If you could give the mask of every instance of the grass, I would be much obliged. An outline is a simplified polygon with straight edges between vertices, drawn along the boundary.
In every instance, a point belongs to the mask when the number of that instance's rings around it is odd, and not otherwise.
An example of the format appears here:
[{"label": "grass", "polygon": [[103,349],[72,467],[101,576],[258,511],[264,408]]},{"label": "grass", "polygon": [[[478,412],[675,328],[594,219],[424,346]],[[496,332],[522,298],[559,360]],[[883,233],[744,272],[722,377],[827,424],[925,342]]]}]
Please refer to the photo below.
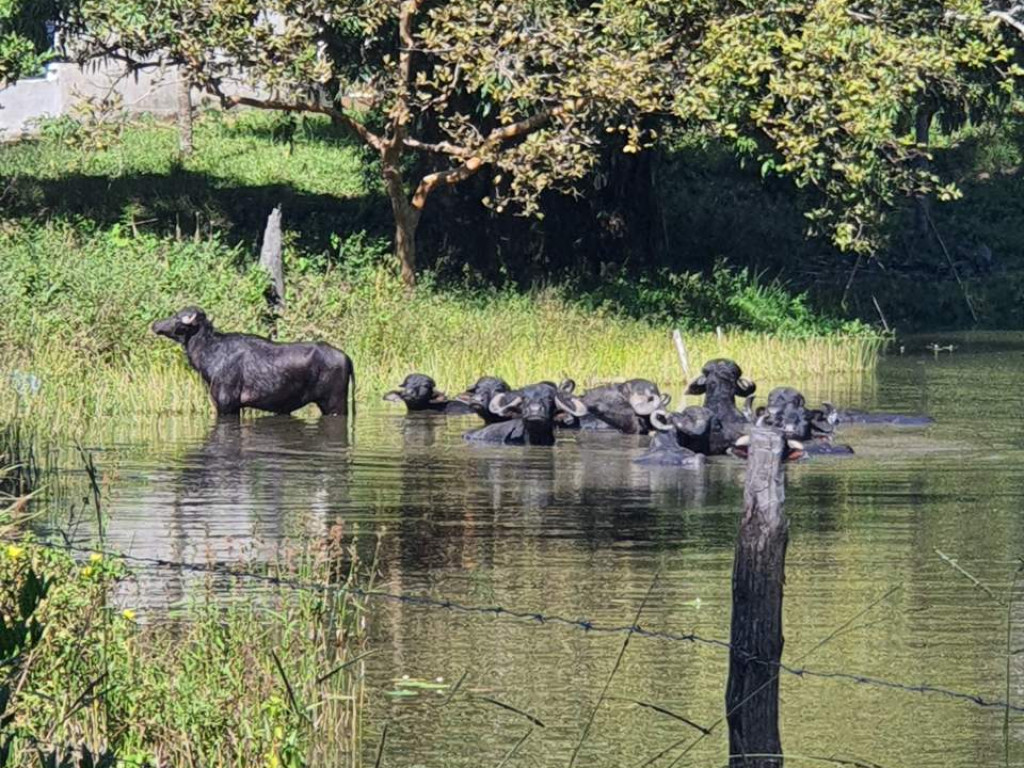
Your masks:
[{"label": "grass", "polygon": [[[92,129],[64,120],[46,125],[42,140],[0,148],[0,175],[10,179],[4,220],[0,224],[0,299],[6,308],[0,322],[0,418],[24,415],[48,428],[74,430],[96,419],[210,412],[205,391],[174,345],[149,333],[149,323],[192,303],[202,306],[220,329],[271,334],[280,339],[323,339],[347,351],[355,360],[360,400],[371,402],[413,370],[428,373],[450,391],[459,391],[482,374],[499,375],[516,384],[570,375],[583,385],[643,375],[676,390],[684,381],[670,336],[673,327],[684,328],[693,374],[708,357],[731,356],[754,378],[776,382],[858,376],[873,369],[882,341],[864,326],[822,317],[778,283],[760,283],[757,276],[720,266],[711,274],[614,275],[602,289],[581,294],[568,284],[525,291],[436,283],[428,272],[412,294],[396,280],[387,242],[366,233],[366,222],[387,215],[362,151],[332,134],[328,124],[311,122],[299,128],[293,148],[272,140],[281,122],[260,113],[226,116],[215,113],[198,122],[196,157],[179,162],[173,128],[151,122]],[[253,260],[268,208],[283,200],[285,205],[287,308],[276,318],[264,302],[267,278]]]},{"label": "grass", "polygon": [[[39,759],[72,750],[91,754],[96,764],[127,763],[172,766],[359,766],[364,693],[362,659],[366,652],[362,601],[344,588],[372,585],[373,563],[362,563],[336,527],[325,538],[284,553],[266,571],[271,576],[308,585],[339,585],[341,589],[296,589],[270,580],[256,592],[249,581],[230,580],[234,586],[224,593],[223,575],[198,582],[188,603],[173,608],[168,621],[152,613],[144,620],[126,601],[132,577],[122,562],[97,553],[78,559],[29,540],[6,544],[0,555],[0,603],[9,632],[4,647],[7,676],[0,682],[0,710],[12,751],[7,766],[39,765]],[[220,574],[235,567],[220,562],[213,572]],[[249,573],[257,568],[245,560],[236,565]],[[55,765],[79,765],[77,760]]]},{"label": "grass", "polygon": [[[437,291],[428,285],[407,296],[386,266],[370,265],[353,274],[334,267],[291,275],[288,308],[275,320],[268,316],[262,294],[266,279],[257,268],[236,268],[238,249],[216,241],[166,241],[151,235],[132,236],[119,229],[84,235],[68,224],[0,233],[0,247],[7,255],[0,265],[0,300],[13,309],[0,322],[0,349],[6,366],[0,386],[0,416],[22,415],[71,428],[98,418],[210,412],[205,390],[175,345],[150,333],[149,323],[190,303],[199,303],[221,329],[268,333],[274,325],[281,339],[325,339],[347,351],[355,360],[361,400],[373,401],[413,370],[429,373],[450,390],[460,390],[485,372],[519,383],[571,375],[583,386],[614,378],[644,376],[676,389],[684,381],[668,324],[653,324],[579,306],[552,289],[537,293]],[[725,356],[738,360],[751,376],[777,381],[857,374],[873,369],[881,340],[872,336],[781,337],[731,331],[722,333],[687,333],[686,342],[693,369],[710,357]],[[40,383],[34,393],[22,383],[31,375]]]}]

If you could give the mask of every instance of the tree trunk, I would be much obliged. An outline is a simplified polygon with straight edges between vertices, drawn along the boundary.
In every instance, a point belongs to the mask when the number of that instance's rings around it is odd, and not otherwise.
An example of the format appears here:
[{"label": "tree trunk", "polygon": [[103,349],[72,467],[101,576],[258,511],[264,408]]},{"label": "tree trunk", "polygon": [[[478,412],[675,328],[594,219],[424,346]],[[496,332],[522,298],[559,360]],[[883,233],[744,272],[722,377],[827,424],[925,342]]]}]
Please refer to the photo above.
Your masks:
[{"label": "tree trunk", "polygon": [[752,431],[745,484],[744,511],[739,530],[734,561],[730,663],[726,700],[731,768],[781,768],[783,761],[778,723],[779,667],[783,647],[782,608],[785,556],[788,540],[788,523],[783,512],[784,492],[783,455],[785,442],[781,431],[756,426]]},{"label": "tree trunk", "polygon": [[401,151],[400,145],[394,144],[385,148],[383,154],[383,174],[386,188],[392,207],[395,224],[395,252],[399,262],[402,280],[409,289],[415,285],[416,251],[416,234],[421,215],[421,209],[415,207],[407,197],[400,169]]},{"label": "tree trunk", "polygon": [[193,126],[191,96],[191,84],[190,80],[184,71],[180,68],[177,90],[177,119],[179,131],[179,150],[181,157],[190,157],[193,151]]},{"label": "tree trunk", "polygon": [[[918,239],[928,242],[932,240],[930,212],[930,198],[925,194],[916,196],[915,205],[915,234]],[[931,104],[926,104],[919,107],[915,116],[915,142],[921,149],[927,149],[930,138],[930,129],[935,110]],[[917,160],[919,168],[927,169],[929,164],[927,158],[922,157]]]}]

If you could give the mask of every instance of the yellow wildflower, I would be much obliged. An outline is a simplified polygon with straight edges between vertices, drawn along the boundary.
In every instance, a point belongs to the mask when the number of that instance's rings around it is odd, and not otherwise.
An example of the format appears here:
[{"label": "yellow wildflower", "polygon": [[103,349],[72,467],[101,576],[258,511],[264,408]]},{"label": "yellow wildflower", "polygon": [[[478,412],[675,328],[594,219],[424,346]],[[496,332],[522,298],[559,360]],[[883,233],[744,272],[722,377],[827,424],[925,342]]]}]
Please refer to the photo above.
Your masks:
[{"label": "yellow wildflower", "polygon": [[24,553],[24,548],[13,544],[7,546],[5,552],[6,556],[12,560],[18,560]]},{"label": "yellow wildflower", "polygon": [[91,563],[97,563],[101,562],[103,558],[102,554],[98,553],[92,553],[89,558]]},{"label": "yellow wildflower", "polygon": [[129,621],[134,621],[136,617],[136,612],[130,609],[126,609],[121,613],[125,619]]}]

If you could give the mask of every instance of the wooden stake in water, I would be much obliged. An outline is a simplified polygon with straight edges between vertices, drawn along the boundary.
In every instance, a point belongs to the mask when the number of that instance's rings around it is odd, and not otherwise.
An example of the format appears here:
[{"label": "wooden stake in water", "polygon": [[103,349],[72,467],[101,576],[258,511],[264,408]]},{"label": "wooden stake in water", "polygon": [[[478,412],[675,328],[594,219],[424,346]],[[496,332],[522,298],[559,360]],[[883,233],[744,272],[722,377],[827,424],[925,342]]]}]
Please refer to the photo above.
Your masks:
[{"label": "wooden stake in water", "polygon": [[745,486],[743,516],[740,523],[734,560],[729,674],[726,695],[726,707],[729,732],[730,764],[731,768],[780,768],[783,763],[778,721],[779,709],[778,667],[783,650],[782,609],[785,558],[788,541],[788,523],[783,511],[784,495],[783,461],[785,442],[780,430],[754,426],[751,436]]}]

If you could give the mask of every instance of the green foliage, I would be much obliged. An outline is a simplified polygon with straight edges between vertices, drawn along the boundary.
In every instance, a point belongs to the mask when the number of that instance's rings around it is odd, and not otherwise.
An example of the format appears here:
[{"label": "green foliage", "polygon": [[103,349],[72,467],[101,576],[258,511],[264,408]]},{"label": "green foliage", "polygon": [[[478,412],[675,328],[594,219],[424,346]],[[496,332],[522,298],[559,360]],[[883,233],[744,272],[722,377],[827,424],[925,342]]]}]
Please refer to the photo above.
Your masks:
[{"label": "green foliage", "polygon": [[607,278],[600,288],[586,296],[585,300],[596,306],[608,307],[633,316],[644,317],[650,321],[697,331],[707,331],[719,328],[774,334],[785,337],[802,337],[839,333],[853,335],[871,335],[871,329],[858,321],[844,321],[813,312],[808,306],[806,294],[795,294],[777,279],[766,282],[747,268],[733,269],[719,261],[709,273],[678,273],[662,270],[653,277],[643,276],[637,278],[623,272]]},{"label": "green foliage", "polygon": [[117,760],[191,766],[197,753],[216,765],[301,766],[329,758],[331,765],[352,757],[362,697],[358,669],[336,669],[362,652],[361,604],[345,587],[372,587],[374,563],[368,572],[338,527],[283,552],[266,575],[309,584],[327,585],[341,559],[351,564],[337,591],[271,588],[258,594],[216,595],[199,585],[190,602],[174,611],[177,622],[140,623],[135,609],[116,604],[114,595],[126,596],[129,573],[121,562],[97,552],[77,562],[67,553],[26,540],[5,544],[0,553],[0,648],[8,673],[0,688],[0,720],[14,766],[36,765],[38,749],[44,765],[87,765],[74,757],[86,748],[64,751],[76,744],[103,745],[103,754],[86,756],[99,765],[112,764]]},{"label": "green foliage", "polygon": [[56,21],[68,3],[64,0],[0,0],[0,87],[4,87],[25,76],[37,75],[45,64],[53,56],[48,48],[47,23]]},{"label": "green foliage", "polygon": [[884,241],[886,214],[903,198],[924,194],[954,200],[960,192],[933,172],[925,161],[928,151],[906,132],[919,110],[961,113],[1004,103],[1014,88],[1013,49],[1003,43],[996,23],[981,2],[959,2],[953,10],[938,2],[859,2],[855,10],[844,0],[766,5],[755,12],[727,15],[712,22],[705,43],[698,52],[694,87],[680,92],[676,112],[716,135],[732,139],[739,152],[755,157],[765,175],[775,173],[791,176],[798,186],[816,189],[820,202],[808,212],[812,232],[827,232],[842,250],[875,253]]}]

